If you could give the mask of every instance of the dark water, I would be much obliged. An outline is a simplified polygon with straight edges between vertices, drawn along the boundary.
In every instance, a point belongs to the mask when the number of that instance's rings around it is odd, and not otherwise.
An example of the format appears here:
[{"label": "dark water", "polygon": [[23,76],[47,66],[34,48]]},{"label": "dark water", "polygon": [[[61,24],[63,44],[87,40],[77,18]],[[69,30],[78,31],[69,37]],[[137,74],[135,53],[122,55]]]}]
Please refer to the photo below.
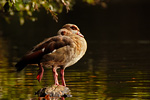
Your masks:
[{"label": "dark water", "polygon": [[[21,56],[33,46],[41,41],[45,38],[54,35],[61,26],[66,23],[73,23],[77,24],[80,28],[86,39],[88,43],[88,49],[85,56],[77,63],[70,67],[65,70],[65,77],[67,85],[70,89],[73,97],[65,99],[67,100],[150,100],[150,35],[149,14],[145,12],[147,12],[149,8],[146,3],[134,3],[123,3],[117,4],[111,2],[108,9],[103,9],[98,6],[79,5],[75,6],[73,11],[68,14],[60,14],[59,16],[60,20],[59,23],[55,23],[51,18],[44,13],[39,14],[39,21],[32,23],[27,21],[24,26],[19,26],[17,19],[14,19],[11,24],[7,24],[1,18],[0,29],[0,94],[0,100],[25,100],[38,99],[34,94],[38,89],[48,86],[54,83],[51,69],[45,69],[44,76],[40,84],[36,79],[37,72],[38,68],[34,65],[30,65],[23,70],[19,73],[16,74],[14,66]],[[92,10],[92,14],[88,12]],[[83,10],[83,6],[86,8]]]},{"label": "dark water", "polygon": [[[119,43],[117,42],[99,42],[101,43],[92,42],[87,45],[90,47],[83,59],[76,64],[66,69],[65,73],[65,77],[67,85],[71,90],[72,98],[67,98],[66,100],[104,100],[142,100],[150,99],[150,61],[149,63],[150,55],[149,53],[150,49],[150,41],[141,41],[137,42],[127,41],[123,41]],[[10,99],[17,100],[18,98],[23,99],[28,99],[35,98],[34,92],[43,87],[53,84],[53,80],[52,73],[50,69],[45,70],[44,77],[40,83],[36,80],[37,70],[38,70],[36,66],[29,66],[24,70],[20,73],[13,72],[14,67],[10,67],[9,61],[5,53],[2,53],[0,61],[0,68],[1,66],[0,75],[0,84],[1,82],[0,91],[0,99]]]}]

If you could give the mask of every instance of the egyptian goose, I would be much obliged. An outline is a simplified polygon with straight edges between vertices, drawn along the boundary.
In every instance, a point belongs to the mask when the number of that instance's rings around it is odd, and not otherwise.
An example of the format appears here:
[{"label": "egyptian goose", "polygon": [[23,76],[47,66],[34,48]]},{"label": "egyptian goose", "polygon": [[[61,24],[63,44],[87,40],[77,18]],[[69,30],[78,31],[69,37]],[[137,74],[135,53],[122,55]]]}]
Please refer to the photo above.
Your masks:
[{"label": "egyptian goose", "polygon": [[87,44],[85,39],[84,38],[84,37],[80,32],[79,28],[76,25],[72,24],[66,24],[58,31],[58,35],[45,39],[44,41],[33,47],[34,48],[30,51],[24,56],[22,58],[15,66],[17,69],[17,71],[20,71],[29,64],[38,64],[39,68],[38,74],[37,76],[37,80],[40,82],[43,76],[43,74],[44,70],[42,66],[48,67],[52,67],[53,76],[54,76],[55,85],[59,85],[58,79],[58,75],[57,70],[58,68],[62,69],[60,71],[62,83],[63,86],[66,86],[64,76],[64,72],[65,68],[70,66],[76,63],[85,53],[87,48]]}]

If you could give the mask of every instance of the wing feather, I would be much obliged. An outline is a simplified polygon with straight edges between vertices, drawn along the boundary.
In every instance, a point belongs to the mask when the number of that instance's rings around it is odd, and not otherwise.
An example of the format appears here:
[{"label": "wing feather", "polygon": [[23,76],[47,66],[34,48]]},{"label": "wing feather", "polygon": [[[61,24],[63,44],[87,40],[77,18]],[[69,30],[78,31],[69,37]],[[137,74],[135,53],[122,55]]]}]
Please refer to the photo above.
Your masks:
[{"label": "wing feather", "polygon": [[70,38],[66,36],[56,36],[49,38],[38,44],[39,45],[34,46],[34,48],[24,56],[22,58],[16,65],[15,67],[16,67],[18,71],[21,71],[27,64],[31,64],[40,63],[40,61],[44,55],[49,54],[47,53],[52,53],[53,51],[64,47],[70,45],[70,46],[72,45],[72,41],[71,38]]}]

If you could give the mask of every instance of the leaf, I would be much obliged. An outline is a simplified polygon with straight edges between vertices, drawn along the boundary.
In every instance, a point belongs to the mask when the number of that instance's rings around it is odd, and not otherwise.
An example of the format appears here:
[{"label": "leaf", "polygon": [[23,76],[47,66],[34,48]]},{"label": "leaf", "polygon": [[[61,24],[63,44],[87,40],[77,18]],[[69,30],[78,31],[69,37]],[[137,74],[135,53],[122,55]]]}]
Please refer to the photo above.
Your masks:
[{"label": "leaf", "polygon": [[24,23],[25,22],[23,17],[20,17],[20,25],[23,25]]},{"label": "leaf", "polygon": [[57,22],[58,22],[58,17],[57,16],[52,10],[48,9],[51,14],[52,15],[54,20]]},{"label": "leaf", "polygon": [[27,14],[30,16],[32,16],[32,12],[31,11],[27,11]]}]

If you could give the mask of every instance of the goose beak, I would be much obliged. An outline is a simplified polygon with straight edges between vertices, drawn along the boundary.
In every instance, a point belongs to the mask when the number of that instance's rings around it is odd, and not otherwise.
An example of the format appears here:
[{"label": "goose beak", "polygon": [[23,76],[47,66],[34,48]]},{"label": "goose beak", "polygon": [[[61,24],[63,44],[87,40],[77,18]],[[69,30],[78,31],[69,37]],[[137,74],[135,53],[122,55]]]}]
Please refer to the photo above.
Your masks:
[{"label": "goose beak", "polygon": [[78,35],[81,37],[85,37],[79,32],[77,32],[77,36]]}]

